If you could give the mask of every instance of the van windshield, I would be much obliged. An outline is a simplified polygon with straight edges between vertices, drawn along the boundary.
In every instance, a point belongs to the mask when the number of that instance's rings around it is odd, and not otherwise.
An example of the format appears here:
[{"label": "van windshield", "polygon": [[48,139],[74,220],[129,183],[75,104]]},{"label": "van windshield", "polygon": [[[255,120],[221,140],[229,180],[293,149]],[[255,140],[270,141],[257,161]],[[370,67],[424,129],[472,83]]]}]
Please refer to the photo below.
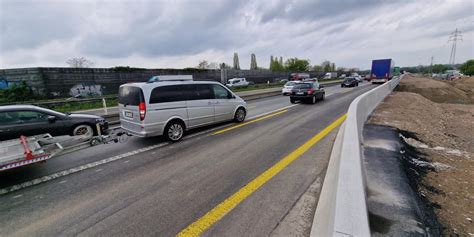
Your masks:
[{"label": "van windshield", "polygon": [[139,106],[140,102],[144,102],[144,99],[142,91],[140,88],[131,86],[121,86],[119,90],[119,96],[118,101],[119,99],[119,104],[128,105]]}]

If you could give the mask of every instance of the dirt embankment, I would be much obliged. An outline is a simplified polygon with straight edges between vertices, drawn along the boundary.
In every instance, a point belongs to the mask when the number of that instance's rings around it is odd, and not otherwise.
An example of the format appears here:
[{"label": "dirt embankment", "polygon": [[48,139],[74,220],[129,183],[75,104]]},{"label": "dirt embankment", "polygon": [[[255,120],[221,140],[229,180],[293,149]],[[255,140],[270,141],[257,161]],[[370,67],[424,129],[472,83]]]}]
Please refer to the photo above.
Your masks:
[{"label": "dirt embankment", "polygon": [[432,165],[432,171],[421,177],[421,183],[418,191],[424,196],[436,207],[435,212],[439,220],[444,226],[446,235],[474,236],[474,86],[474,77],[466,78],[451,82],[441,81],[408,75],[401,82],[397,90],[389,96],[385,100],[374,112],[369,122],[377,124],[392,126],[416,134],[416,139],[409,138],[407,142],[416,148]]}]

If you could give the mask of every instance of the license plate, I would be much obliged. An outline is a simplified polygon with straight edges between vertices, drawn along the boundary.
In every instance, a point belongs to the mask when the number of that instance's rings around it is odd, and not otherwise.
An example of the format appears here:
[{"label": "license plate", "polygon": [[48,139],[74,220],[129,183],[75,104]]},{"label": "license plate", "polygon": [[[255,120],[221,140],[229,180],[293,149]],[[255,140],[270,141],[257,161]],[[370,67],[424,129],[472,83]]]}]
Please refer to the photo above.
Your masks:
[{"label": "license plate", "polygon": [[133,118],[133,113],[129,111],[125,111],[124,115],[126,116],[124,117]]},{"label": "license plate", "polygon": [[303,95],[305,93],[303,92],[298,92],[295,94],[299,95]]}]

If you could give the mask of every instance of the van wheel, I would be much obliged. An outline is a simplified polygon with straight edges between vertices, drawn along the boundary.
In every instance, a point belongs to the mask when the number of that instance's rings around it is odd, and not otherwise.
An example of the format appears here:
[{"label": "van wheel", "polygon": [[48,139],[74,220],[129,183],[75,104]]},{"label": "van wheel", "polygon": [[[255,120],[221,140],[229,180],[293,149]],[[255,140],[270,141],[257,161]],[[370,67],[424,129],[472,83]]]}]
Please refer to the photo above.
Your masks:
[{"label": "van wheel", "polygon": [[324,92],[321,98],[322,101],[326,100],[325,99],[325,94]]},{"label": "van wheel", "polygon": [[246,112],[245,111],[243,108],[239,108],[236,112],[234,117],[234,121],[240,123],[244,121],[246,116]]},{"label": "van wheel", "polygon": [[164,134],[167,139],[172,142],[176,142],[182,139],[182,138],[184,134],[184,126],[181,122],[177,121],[173,121],[169,123],[165,128]]}]

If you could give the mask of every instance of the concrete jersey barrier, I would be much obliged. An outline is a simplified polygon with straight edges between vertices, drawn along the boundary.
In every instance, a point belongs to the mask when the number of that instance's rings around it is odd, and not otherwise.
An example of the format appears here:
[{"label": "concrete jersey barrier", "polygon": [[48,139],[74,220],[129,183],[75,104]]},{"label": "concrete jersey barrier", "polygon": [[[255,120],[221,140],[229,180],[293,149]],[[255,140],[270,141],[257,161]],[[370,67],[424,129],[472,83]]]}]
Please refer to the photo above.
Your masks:
[{"label": "concrete jersey barrier", "polygon": [[380,86],[371,90],[356,98],[349,107],[346,120],[338,132],[333,148],[324,182],[314,218],[310,236],[314,237],[319,236],[371,236],[369,224],[368,211],[366,201],[366,185],[363,167],[362,151],[361,147],[363,126],[368,117],[381,101],[392,92],[404,75],[400,77],[396,77]]}]

